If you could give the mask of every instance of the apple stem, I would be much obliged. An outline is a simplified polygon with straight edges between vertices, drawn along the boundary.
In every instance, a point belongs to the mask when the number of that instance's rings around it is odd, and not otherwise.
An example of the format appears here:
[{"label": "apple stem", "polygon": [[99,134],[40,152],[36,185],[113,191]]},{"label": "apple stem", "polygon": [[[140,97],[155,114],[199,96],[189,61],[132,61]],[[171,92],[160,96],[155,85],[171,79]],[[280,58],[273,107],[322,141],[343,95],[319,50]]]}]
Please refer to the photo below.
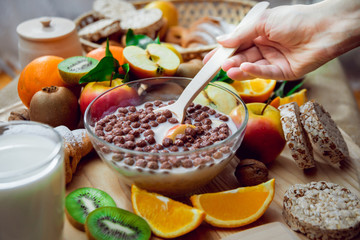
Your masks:
[{"label": "apple stem", "polygon": [[110,84],[110,88],[112,86],[112,82],[113,78],[115,72],[113,72],[111,73]]},{"label": "apple stem", "polygon": [[263,115],[265,111],[265,110],[268,106],[269,104],[270,106],[270,102],[271,102],[269,98],[268,101],[267,101],[265,106],[264,107],[261,112],[261,115]]}]

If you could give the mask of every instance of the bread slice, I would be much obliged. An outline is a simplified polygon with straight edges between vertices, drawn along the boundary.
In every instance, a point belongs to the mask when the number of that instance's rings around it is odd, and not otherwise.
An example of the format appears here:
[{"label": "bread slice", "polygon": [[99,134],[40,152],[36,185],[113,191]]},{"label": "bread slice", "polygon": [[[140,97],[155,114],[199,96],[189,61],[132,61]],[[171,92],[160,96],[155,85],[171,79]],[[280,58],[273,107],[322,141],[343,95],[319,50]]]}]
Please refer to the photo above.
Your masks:
[{"label": "bread slice", "polygon": [[360,233],[360,201],[358,197],[345,187],[332,183],[322,181],[318,182],[313,182],[306,184],[295,184],[286,191],[283,200],[283,214],[285,221],[294,231],[298,231],[304,234],[310,239],[336,239],[343,240],[352,239]]},{"label": "bread slice", "polygon": [[286,104],[279,107],[281,117],[281,121],[285,139],[290,150],[291,154],[297,165],[301,169],[306,169],[315,167],[315,163],[313,155],[313,151],[310,140],[301,123],[299,106],[295,101],[290,103]]},{"label": "bread slice", "polygon": [[110,35],[121,31],[120,24],[120,20],[118,19],[101,19],[99,20],[94,22],[87,25],[79,30],[78,35],[83,38],[90,41],[97,41],[102,38],[107,37]]},{"label": "bread slice", "polygon": [[93,3],[93,10],[99,13],[105,17],[105,18],[120,19],[122,20],[125,14],[132,11],[136,11],[136,9],[133,4],[127,1],[121,0],[95,0]]},{"label": "bread slice", "polygon": [[328,112],[324,109],[322,105],[314,101],[309,101],[300,107],[301,116],[301,120],[305,130],[310,136],[315,148],[319,150],[323,158],[327,160],[333,164],[338,164],[340,161],[349,159],[349,153],[347,145],[340,131]]},{"label": "bread slice", "polygon": [[134,30],[134,34],[141,34],[146,35],[153,39],[154,39],[160,30],[165,23],[161,9],[148,9],[144,8],[136,11],[130,11],[124,15],[120,24],[121,29],[126,33],[130,29]]}]

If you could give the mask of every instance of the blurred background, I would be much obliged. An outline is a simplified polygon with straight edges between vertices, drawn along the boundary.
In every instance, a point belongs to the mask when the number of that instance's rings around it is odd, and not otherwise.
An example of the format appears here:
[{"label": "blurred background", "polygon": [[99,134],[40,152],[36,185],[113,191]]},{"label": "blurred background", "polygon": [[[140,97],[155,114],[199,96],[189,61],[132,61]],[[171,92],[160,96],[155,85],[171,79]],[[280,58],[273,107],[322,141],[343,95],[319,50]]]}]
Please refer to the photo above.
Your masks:
[{"label": "blurred background", "polygon": [[[24,21],[34,18],[46,16],[55,16],[62,17],[74,20],[75,19],[82,14],[91,10],[92,8],[93,0],[29,0],[25,1],[21,0],[0,0],[0,28],[1,32],[0,37],[0,88],[4,87],[7,84],[20,73],[20,65],[18,59],[18,37],[16,31],[17,25]],[[360,110],[360,48],[357,48],[339,57],[340,60],[349,83],[357,100]],[[309,0],[269,0],[271,7],[288,4],[310,4],[315,1]]]}]

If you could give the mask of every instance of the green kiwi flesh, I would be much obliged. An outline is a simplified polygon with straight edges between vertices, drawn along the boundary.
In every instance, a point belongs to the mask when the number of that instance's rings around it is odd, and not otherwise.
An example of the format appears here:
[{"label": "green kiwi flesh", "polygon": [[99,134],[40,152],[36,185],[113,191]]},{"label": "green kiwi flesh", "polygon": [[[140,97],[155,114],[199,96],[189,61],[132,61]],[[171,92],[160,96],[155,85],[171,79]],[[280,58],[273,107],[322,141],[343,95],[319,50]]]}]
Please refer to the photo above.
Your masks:
[{"label": "green kiwi flesh", "polygon": [[147,222],[142,218],[133,213],[120,208],[114,207],[102,207],[95,210],[89,214],[86,220],[85,225],[85,230],[87,235],[89,239],[102,240],[146,240],[150,239],[151,235],[151,230]]},{"label": "green kiwi flesh", "polygon": [[65,209],[66,215],[72,225],[79,229],[84,231],[84,224],[87,217],[89,213],[98,208],[106,206],[112,206],[116,207],[115,201],[105,192],[101,190],[88,187],[80,188],[74,191],[67,195],[65,199]]},{"label": "green kiwi flesh", "polygon": [[74,56],[76,57],[71,57],[64,60],[58,64],[58,69],[61,76],[63,80],[67,83],[74,85],[78,84],[81,77],[85,75],[96,66],[99,62],[99,61],[93,58],[82,56]]}]

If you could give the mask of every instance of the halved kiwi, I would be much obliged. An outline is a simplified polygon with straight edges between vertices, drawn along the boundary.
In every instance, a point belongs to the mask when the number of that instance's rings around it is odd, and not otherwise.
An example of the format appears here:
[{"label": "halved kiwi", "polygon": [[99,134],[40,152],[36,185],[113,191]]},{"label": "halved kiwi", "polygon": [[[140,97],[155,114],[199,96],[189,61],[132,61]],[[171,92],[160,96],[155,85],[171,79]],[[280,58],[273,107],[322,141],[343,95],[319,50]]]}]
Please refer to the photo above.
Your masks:
[{"label": "halved kiwi", "polygon": [[151,231],[150,227],[146,221],[142,218],[133,213],[120,208],[114,207],[102,207],[95,210],[89,214],[86,220],[85,225],[85,229],[88,239],[105,240],[146,240],[150,239],[151,235]]},{"label": "halved kiwi", "polygon": [[93,58],[82,56],[74,56],[76,57],[71,57],[64,60],[58,64],[58,69],[61,76],[64,81],[69,84],[74,85],[79,84],[79,81],[81,77],[85,75],[96,66],[99,62],[99,61]]},{"label": "halved kiwi", "polygon": [[105,192],[101,190],[88,187],[80,188],[74,191],[67,195],[65,199],[65,209],[66,215],[73,226],[80,230],[84,231],[84,224],[86,219],[90,212],[98,208],[106,206],[112,206],[116,207],[115,201]]}]

